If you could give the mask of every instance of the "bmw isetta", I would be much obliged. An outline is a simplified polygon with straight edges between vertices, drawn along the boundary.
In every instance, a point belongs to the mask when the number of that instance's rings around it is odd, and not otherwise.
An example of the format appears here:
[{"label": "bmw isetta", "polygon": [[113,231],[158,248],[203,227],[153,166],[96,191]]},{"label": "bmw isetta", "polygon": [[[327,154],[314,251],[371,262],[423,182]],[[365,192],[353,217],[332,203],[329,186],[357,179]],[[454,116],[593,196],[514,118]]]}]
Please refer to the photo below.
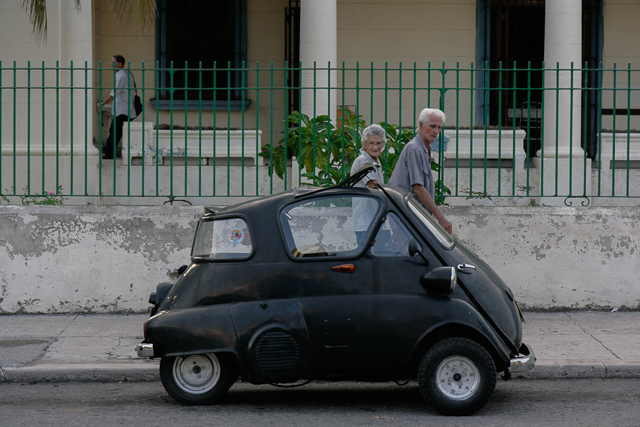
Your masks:
[{"label": "bmw isetta", "polygon": [[177,401],[187,405],[215,403],[239,379],[252,384],[284,384],[303,380],[356,381],[417,381],[421,395],[440,413],[450,415],[472,415],[491,399],[499,372],[507,380],[512,373],[532,369],[536,361],[532,349],[522,342],[522,315],[511,290],[487,264],[447,233],[409,192],[385,184],[372,189],[352,186],[369,171],[364,169],[332,188],[304,187],[218,210],[208,208],[197,224],[190,261],[175,284],[163,283],[150,295],[151,317],[144,323],[144,341],[136,347],[139,357],[160,358],[160,378],[167,392]]}]

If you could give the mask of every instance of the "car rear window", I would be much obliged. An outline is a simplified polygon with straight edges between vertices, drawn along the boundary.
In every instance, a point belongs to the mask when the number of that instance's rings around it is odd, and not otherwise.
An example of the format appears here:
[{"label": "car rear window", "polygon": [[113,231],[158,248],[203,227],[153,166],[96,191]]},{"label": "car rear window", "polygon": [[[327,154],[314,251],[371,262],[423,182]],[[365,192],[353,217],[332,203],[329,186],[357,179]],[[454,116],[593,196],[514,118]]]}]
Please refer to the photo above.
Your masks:
[{"label": "car rear window", "polygon": [[299,202],[288,206],[281,212],[280,219],[285,242],[288,251],[291,256],[296,258],[339,257],[349,257],[358,254],[364,246],[374,229],[373,225],[379,217],[382,210],[382,202],[375,197],[357,196],[327,196]]},{"label": "car rear window", "polygon": [[253,244],[250,231],[245,220],[241,218],[223,218],[225,219],[204,220],[199,222],[194,241],[191,257],[196,260],[222,260],[245,259],[250,257],[253,251]]}]

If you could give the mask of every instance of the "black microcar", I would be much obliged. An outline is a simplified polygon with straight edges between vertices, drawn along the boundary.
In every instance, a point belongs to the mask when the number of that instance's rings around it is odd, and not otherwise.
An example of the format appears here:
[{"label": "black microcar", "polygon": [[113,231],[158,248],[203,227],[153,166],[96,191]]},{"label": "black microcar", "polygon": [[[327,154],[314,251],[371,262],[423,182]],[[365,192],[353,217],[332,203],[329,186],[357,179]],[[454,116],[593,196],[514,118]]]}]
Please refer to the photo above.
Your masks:
[{"label": "black microcar", "polygon": [[207,209],[197,226],[189,264],[175,284],[160,284],[150,298],[151,316],[144,326],[144,341],[136,348],[140,357],[160,358],[160,376],[167,393],[183,404],[210,404],[221,398],[238,378],[253,384],[285,384],[303,380],[354,381],[417,381],[422,396],[444,415],[470,415],[484,406],[492,396],[498,372],[507,380],[512,373],[534,368],[534,353],[522,340],[522,316],[511,290],[488,265],[450,236],[412,195],[393,186],[381,185],[373,189],[352,187],[367,172],[366,168],[333,188],[304,187],[218,210]]}]

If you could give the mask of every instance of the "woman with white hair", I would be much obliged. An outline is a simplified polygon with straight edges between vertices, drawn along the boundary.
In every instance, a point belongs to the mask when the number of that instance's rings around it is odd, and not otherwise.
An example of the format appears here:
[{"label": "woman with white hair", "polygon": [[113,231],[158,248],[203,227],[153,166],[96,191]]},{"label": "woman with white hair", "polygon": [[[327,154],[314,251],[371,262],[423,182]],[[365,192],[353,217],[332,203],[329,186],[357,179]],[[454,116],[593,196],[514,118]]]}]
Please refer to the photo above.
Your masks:
[{"label": "woman with white hair", "polygon": [[[385,144],[387,143],[385,130],[380,125],[372,124],[363,130],[361,139],[362,143],[361,153],[355,160],[351,168],[351,176],[357,172],[367,163],[375,163],[374,170],[370,172],[357,183],[353,187],[372,188],[379,183],[384,183],[384,179],[380,162],[379,157],[384,150]],[[353,212],[354,230],[359,243],[364,244],[363,240],[367,237],[367,230],[371,223],[377,209],[377,203],[373,200],[363,197],[357,197],[353,199]]]},{"label": "woman with white hair", "polygon": [[362,143],[361,154],[355,160],[351,168],[351,175],[355,174],[365,163],[375,163],[375,169],[354,186],[359,187],[368,187],[373,188],[376,184],[384,182],[381,165],[378,158],[383,151],[387,141],[384,128],[377,124],[372,124],[363,130],[361,139]]}]

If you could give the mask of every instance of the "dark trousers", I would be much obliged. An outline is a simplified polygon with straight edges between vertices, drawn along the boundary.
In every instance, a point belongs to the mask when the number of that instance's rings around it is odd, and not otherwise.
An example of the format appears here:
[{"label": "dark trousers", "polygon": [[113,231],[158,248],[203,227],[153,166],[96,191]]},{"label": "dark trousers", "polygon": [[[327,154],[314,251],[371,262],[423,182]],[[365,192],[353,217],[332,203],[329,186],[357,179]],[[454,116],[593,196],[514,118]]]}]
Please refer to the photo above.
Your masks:
[{"label": "dark trousers", "polygon": [[126,115],[118,115],[115,119],[115,141],[113,136],[114,127],[113,120],[109,127],[109,133],[108,138],[103,149],[103,157],[113,158],[114,156],[117,144],[120,142],[122,136],[123,130],[123,126],[124,122],[129,120],[129,117]]}]

